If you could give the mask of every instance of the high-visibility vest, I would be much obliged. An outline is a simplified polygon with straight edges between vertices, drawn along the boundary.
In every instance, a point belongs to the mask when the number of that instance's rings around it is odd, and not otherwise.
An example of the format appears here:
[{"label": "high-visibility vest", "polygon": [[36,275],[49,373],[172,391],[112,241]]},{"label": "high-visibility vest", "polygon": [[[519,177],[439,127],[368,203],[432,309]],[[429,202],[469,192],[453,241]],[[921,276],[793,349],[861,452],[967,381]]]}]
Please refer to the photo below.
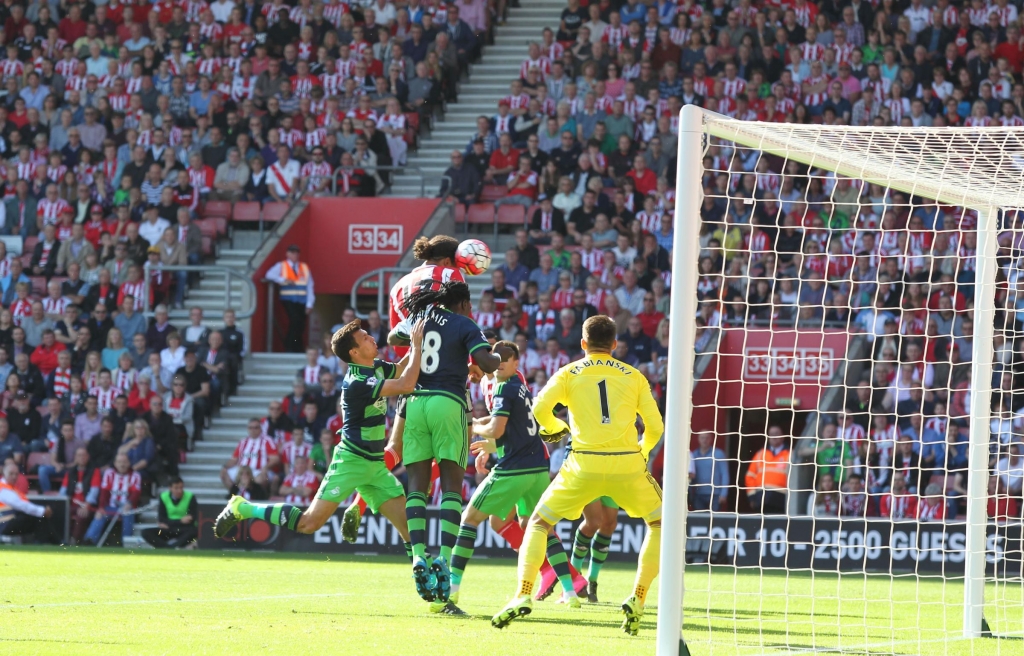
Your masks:
[{"label": "high-visibility vest", "polygon": [[746,488],[786,489],[788,484],[788,473],[790,453],[788,449],[783,449],[777,456],[769,448],[764,448],[756,454],[745,476],[745,484]]},{"label": "high-visibility vest", "polygon": [[160,494],[160,499],[165,508],[168,518],[172,521],[180,521],[182,517],[188,514],[188,508],[191,502],[193,495],[190,491],[184,491],[181,499],[176,502],[172,499],[169,489]]},{"label": "high-visibility vest", "polygon": [[282,301],[296,302],[305,304],[307,301],[307,291],[310,275],[308,266],[304,263],[299,263],[297,272],[290,261],[286,260],[280,263],[282,277],[285,281],[280,287],[280,296]]},{"label": "high-visibility vest", "polygon": [[[14,509],[0,501],[0,522],[7,521],[13,517],[13,510]],[[9,490],[15,493],[23,501],[28,502],[28,498],[24,493],[10,485],[0,478],[0,491],[5,490]]]}]

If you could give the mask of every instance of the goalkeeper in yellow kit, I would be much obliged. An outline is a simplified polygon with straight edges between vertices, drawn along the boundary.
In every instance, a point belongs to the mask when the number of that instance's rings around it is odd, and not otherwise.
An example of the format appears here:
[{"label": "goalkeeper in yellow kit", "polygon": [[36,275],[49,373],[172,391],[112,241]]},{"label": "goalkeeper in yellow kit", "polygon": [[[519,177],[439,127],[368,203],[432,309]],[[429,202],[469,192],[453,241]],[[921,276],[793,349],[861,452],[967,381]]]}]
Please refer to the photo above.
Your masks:
[{"label": "goalkeeper in yellow kit", "polygon": [[[541,497],[529,521],[519,554],[518,571],[519,582],[515,597],[491,620],[494,627],[503,628],[515,619],[531,613],[533,588],[544,557],[549,529],[563,518],[577,519],[587,504],[602,496],[610,497],[631,516],[643,518],[649,528],[641,549],[633,594],[623,602],[623,630],[632,635],[637,635],[647,593],[659,567],[662,500],[661,489],[646,469],[647,457],[662,435],[664,424],[646,378],[638,370],[610,356],[616,345],[616,324],[607,316],[597,315],[584,322],[582,345],[587,357],[562,368],[551,378],[534,402],[534,414],[541,427],[541,438],[557,440],[569,430],[572,441],[571,450],[557,476]],[[569,426],[552,414],[557,403],[569,407]],[[642,441],[638,439],[635,424],[639,413],[645,427]]]}]

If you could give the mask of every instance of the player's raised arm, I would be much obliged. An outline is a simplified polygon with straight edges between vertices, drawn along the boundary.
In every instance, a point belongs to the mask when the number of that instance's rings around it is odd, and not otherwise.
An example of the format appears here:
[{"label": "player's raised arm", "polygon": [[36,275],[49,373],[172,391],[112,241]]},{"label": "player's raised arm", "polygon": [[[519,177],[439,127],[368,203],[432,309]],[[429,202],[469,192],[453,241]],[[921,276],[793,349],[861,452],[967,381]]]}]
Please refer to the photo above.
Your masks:
[{"label": "player's raised arm", "polygon": [[636,383],[641,387],[638,391],[638,407],[637,411],[644,423],[644,434],[640,446],[642,455],[647,459],[650,453],[658,443],[664,431],[664,424],[663,419],[646,378],[640,378]]},{"label": "player's raised arm", "polygon": [[425,321],[420,319],[413,327],[410,333],[411,350],[399,364],[401,372],[397,378],[385,380],[380,390],[380,396],[391,396],[407,394],[414,390],[419,376],[425,325]]}]

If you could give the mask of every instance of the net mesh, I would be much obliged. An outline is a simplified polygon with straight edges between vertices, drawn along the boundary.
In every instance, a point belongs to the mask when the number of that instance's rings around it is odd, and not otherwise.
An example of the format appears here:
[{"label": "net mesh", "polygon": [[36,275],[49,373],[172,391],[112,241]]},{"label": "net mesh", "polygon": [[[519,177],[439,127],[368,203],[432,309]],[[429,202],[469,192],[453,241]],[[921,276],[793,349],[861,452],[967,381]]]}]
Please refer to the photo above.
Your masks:
[{"label": "net mesh", "polygon": [[[1022,584],[1021,489],[1024,479],[1024,238],[1023,130],[952,130],[858,129],[749,123],[711,117],[705,121],[698,293],[698,341],[692,429],[683,634],[696,653],[732,654],[840,651],[844,653],[1024,654],[1024,588]],[[962,641],[969,473],[968,440],[973,422],[981,422],[988,445],[985,465],[987,527],[984,615],[994,639]],[[978,208],[997,207],[998,252],[993,262],[980,266],[978,225],[988,225]],[[991,349],[975,341],[975,317],[993,318]],[[992,355],[992,380],[972,381],[978,352]],[[992,393],[989,416],[975,417],[971,403]],[[978,301],[992,305],[988,314],[974,308]],[[978,277],[979,267],[993,273],[987,281]]]}]

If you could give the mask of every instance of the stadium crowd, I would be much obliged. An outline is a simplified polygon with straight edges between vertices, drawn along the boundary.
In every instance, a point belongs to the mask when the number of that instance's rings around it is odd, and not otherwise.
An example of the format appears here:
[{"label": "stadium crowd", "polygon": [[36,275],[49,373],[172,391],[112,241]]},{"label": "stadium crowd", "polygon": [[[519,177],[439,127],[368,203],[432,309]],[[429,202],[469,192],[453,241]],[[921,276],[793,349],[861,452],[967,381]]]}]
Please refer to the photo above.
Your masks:
[{"label": "stadium crowd", "polygon": [[[6,93],[0,105],[4,192],[2,233],[21,240],[21,256],[0,257],[0,366],[9,369],[1,399],[9,416],[1,454],[25,466],[31,456],[60,444],[32,427],[51,421],[56,404],[89,419],[89,440],[107,425],[120,440],[133,399],[171,395],[157,405],[194,420],[174,419],[192,438],[226,384],[222,367],[211,377],[209,393],[194,374],[211,366],[195,348],[220,349],[194,340],[201,316],[173,340],[165,312],[150,325],[139,318],[141,265],[154,269],[153,304],[183,305],[190,278],[184,272],[161,273],[159,265],[197,263],[209,249],[206,201],[284,201],[303,191],[372,195],[384,189],[388,165],[402,164],[420,126],[457,96],[457,82],[488,41],[505,5],[477,0],[388,2],[183,2],[89,2],[0,4],[6,56],[0,63]],[[740,119],[841,125],[1024,126],[1023,43],[1014,3],[834,2],[568,2],[559,22],[525,47],[521,74],[452,159],[441,193],[469,219],[483,202],[487,224],[505,217],[523,227],[475,312],[481,326],[526,348],[522,366],[534,388],[578,354],[579,325],[592,312],[606,312],[620,325],[619,358],[642,367],[663,403],[678,109],[691,102]],[[824,419],[815,451],[792,456],[821,462],[812,511],[893,514],[893,496],[905,488],[934,517],[957,514],[964,482],[965,378],[969,373],[975,237],[972,215],[714,143],[707,153],[703,218],[698,348],[711,341],[711,327],[756,323],[849,326],[871,336],[874,361],[841,415]],[[991,469],[1001,505],[992,514],[1019,515],[1021,487],[1019,351],[1016,280],[1011,266],[1001,293],[997,405]],[[315,353],[332,382],[308,372],[278,412],[302,428],[314,472],[323,429],[335,418],[338,365]],[[283,453],[250,463],[241,452],[225,470],[226,484],[258,487],[272,457],[297,470]],[[298,438],[263,420],[258,433],[285,446]],[[754,491],[772,477],[745,474],[734,479]],[[191,405],[173,390],[180,367]],[[1003,254],[1012,261],[1017,241],[1009,236]],[[65,467],[76,451],[57,448]],[[791,445],[768,443],[774,457]]]}]

